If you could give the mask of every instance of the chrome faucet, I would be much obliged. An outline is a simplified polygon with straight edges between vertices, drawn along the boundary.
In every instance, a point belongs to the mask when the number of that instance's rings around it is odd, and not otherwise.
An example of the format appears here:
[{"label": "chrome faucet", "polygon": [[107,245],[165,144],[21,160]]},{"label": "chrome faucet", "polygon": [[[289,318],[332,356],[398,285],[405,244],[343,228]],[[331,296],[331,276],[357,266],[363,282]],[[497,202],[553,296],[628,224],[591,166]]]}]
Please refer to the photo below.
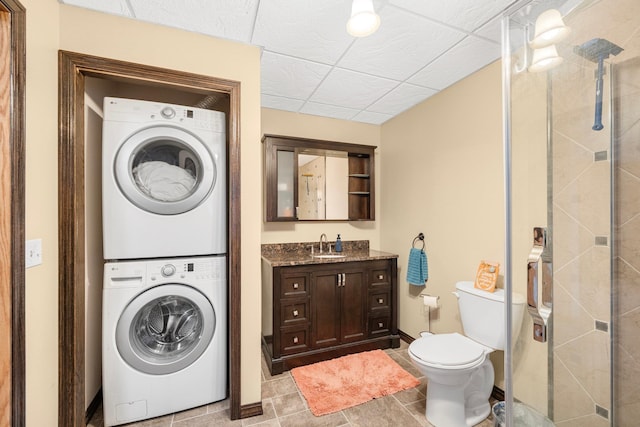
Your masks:
[{"label": "chrome faucet", "polygon": [[323,253],[323,247],[322,242],[323,244],[323,238],[325,243],[328,243],[327,237],[325,233],[322,233],[320,237],[319,246],[319,253]]}]

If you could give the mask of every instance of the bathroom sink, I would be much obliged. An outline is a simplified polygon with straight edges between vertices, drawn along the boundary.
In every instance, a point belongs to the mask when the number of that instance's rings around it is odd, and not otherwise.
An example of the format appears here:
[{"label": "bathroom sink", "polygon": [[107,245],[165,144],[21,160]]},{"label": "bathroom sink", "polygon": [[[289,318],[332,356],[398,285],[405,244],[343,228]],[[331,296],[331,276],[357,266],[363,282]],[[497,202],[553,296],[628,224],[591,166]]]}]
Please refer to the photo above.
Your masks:
[{"label": "bathroom sink", "polygon": [[328,259],[345,258],[346,256],[347,255],[337,254],[320,254],[316,255],[313,255],[314,258]]}]

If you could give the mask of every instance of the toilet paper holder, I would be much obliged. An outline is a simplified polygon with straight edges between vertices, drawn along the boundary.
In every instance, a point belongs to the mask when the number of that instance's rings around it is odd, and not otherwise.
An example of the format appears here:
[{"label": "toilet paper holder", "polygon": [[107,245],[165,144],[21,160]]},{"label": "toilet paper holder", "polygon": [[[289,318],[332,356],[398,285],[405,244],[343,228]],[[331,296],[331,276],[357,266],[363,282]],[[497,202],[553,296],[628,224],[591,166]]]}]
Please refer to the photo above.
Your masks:
[{"label": "toilet paper holder", "polygon": [[433,296],[429,294],[425,293],[420,293],[420,296],[423,300],[424,306],[430,309],[433,308],[439,308],[439,296]]}]

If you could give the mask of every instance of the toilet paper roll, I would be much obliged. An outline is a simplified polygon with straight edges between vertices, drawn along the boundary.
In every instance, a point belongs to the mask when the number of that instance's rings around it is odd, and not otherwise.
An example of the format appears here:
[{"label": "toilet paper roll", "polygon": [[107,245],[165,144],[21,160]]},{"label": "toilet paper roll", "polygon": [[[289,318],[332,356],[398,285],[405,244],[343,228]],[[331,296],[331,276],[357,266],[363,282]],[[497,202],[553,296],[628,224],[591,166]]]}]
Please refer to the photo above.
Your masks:
[{"label": "toilet paper roll", "polygon": [[439,296],[423,295],[423,300],[424,306],[431,308],[437,308],[438,306],[439,300]]}]

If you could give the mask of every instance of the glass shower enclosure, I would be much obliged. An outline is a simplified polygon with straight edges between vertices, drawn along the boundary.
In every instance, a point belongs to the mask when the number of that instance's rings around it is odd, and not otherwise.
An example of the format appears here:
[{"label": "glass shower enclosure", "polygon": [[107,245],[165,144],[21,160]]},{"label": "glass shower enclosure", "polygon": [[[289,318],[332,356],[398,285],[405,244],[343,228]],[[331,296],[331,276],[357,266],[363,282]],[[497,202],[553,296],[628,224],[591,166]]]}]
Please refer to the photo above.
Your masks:
[{"label": "glass shower enclosure", "polygon": [[[542,414],[558,426],[602,426],[629,427],[639,425],[640,408],[640,0],[535,0],[515,2],[502,18],[506,234],[505,286],[511,298],[514,292],[526,296],[528,307],[521,329],[508,335],[511,345],[505,353],[505,401],[507,409],[506,426],[531,425],[519,420],[517,410],[524,405]],[[554,37],[544,39],[550,29]],[[506,317],[512,317],[508,303]]]}]

